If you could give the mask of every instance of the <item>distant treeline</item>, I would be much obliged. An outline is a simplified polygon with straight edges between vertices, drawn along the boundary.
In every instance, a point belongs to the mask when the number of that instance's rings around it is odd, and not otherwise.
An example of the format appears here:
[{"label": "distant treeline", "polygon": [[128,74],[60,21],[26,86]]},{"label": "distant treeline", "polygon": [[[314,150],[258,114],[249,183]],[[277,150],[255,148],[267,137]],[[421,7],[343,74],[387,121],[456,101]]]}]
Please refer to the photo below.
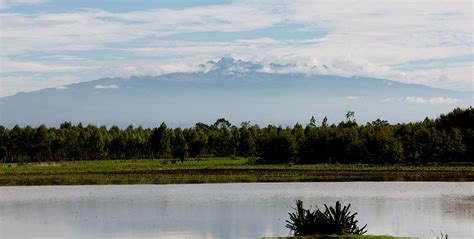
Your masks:
[{"label": "distant treeline", "polygon": [[221,118],[211,125],[200,123],[191,128],[168,128],[165,123],[154,129],[130,126],[124,130],[114,126],[110,128],[91,125],[85,126],[81,124],[75,125],[68,122],[62,123],[59,128],[49,128],[43,125],[37,128],[16,126],[10,129],[0,126],[0,162],[32,162],[107,159],[140,159],[149,158],[158,159],[169,158],[183,160],[188,157],[255,157],[257,162],[271,164],[290,163],[412,163],[472,161],[474,153],[474,108],[455,109],[451,112],[436,119],[426,119],[420,122],[390,125],[387,121],[378,120],[362,125],[357,125],[353,112],[346,113],[346,120],[336,125],[328,125],[325,117],[320,125],[316,125],[314,116],[306,126],[298,124],[286,128],[269,125],[263,128],[245,121],[238,127]]}]

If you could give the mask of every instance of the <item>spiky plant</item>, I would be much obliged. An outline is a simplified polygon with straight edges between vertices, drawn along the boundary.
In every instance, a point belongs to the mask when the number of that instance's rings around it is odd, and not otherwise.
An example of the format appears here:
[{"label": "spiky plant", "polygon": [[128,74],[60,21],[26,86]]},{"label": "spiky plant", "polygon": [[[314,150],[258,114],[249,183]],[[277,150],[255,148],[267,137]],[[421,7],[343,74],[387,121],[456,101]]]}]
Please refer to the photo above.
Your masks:
[{"label": "spiky plant", "polygon": [[321,216],[317,213],[319,210],[312,212],[308,209],[304,209],[302,200],[296,200],[296,208],[292,208],[296,211],[290,214],[289,212],[290,219],[285,221],[287,223],[286,227],[290,229],[294,234],[296,236],[303,236],[317,234],[318,216]]},{"label": "spiky plant", "polygon": [[366,229],[367,224],[360,228],[357,226],[358,220],[355,220],[355,216],[357,215],[357,212],[353,214],[349,211],[351,204],[346,205],[348,206],[341,207],[341,204],[338,200],[335,207],[328,207],[325,203],[324,205],[326,210],[323,214],[324,218],[321,220],[326,223],[326,227],[324,227],[324,234],[338,234],[336,235],[350,234],[361,235],[366,233],[365,227]]},{"label": "spiky plant", "polygon": [[318,208],[313,211],[303,208],[303,202],[300,200],[296,200],[296,208],[292,208],[296,211],[290,214],[290,219],[286,221],[286,227],[290,229],[295,236],[320,235],[336,234],[340,235],[349,234],[361,235],[366,233],[365,229],[367,225],[360,228],[357,226],[358,220],[355,220],[356,213],[351,214],[349,210],[350,204],[341,208],[341,204],[338,200],[335,207],[328,207],[325,203],[325,211],[323,214]]}]

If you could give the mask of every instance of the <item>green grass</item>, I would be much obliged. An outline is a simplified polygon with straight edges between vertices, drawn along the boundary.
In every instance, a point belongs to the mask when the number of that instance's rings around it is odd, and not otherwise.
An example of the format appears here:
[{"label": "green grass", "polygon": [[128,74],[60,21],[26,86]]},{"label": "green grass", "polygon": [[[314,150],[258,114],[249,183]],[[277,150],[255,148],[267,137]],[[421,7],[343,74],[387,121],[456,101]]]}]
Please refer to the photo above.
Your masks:
[{"label": "green grass", "polygon": [[199,160],[187,160],[183,163],[177,162],[173,165],[170,160],[108,160],[46,163],[10,164],[0,164],[0,185],[73,185],[96,184],[160,184],[183,183],[220,183],[243,182],[301,182],[324,181],[474,181],[474,164],[429,165],[425,166],[395,165],[340,164],[290,165],[249,165],[246,158],[204,158]]}]

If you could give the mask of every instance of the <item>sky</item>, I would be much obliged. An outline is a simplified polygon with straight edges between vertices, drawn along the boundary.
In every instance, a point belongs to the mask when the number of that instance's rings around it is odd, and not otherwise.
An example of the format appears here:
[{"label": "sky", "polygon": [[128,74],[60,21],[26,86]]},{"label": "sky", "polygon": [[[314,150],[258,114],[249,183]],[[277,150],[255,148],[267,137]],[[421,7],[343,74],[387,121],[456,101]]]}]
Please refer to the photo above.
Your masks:
[{"label": "sky", "polygon": [[249,61],[285,64],[294,64],[294,71],[321,75],[306,65],[328,65],[330,70],[324,74],[348,76],[368,76],[455,90],[473,91],[473,4],[471,0],[402,1],[350,0],[326,1],[311,0],[271,1],[217,1],[213,0],[175,1],[73,0],[62,1],[52,0],[0,0],[0,97],[78,82],[89,81],[104,77],[128,77],[134,75],[159,75],[174,72],[196,72],[198,64],[228,56]]}]

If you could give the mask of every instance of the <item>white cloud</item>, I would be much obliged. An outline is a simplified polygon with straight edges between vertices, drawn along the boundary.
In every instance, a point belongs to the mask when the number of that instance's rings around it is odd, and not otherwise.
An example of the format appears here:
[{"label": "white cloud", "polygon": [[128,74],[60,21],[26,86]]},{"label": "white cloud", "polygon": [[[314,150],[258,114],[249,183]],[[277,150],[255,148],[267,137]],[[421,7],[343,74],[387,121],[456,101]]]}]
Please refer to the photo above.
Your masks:
[{"label": "white cloud", "polygon": [[[232,4],[228,5],[221,5],[183,9],[162,9],[143,11],[136,11],[121,13],[114,13],[101,10],[84,10],[77,12],[28,14],[12,13],[0,13],[0,19],[2,23],[2,40],[4,45],[9,46],[2,49],[4,55],[12,55],[37,51],[61,52],[71,50],[90,50],[99,48],[106,44],[118,42],[128,42],[139,38],[162,36],[186,32],[195,32],[218,31],[226,32],[231,31],[248,31],[270,26],[276,22],[281,21],[281,17],[272,15],[269,11],[262,7],[240,4]],[[246,12],[246,17],[242,17],[242,12]]]},{"label": "white cloud", "polygon": [[75,56],[65,55],[50,55],[46,56],[42,56],[42,58],[46,59],[64,61],[80,61],[87,60],[84,58]]},{"label": "white cloud", "polygon": [[67,75],[62,76],[47,77],[31,76],[0,76],[0,97],[9,96],[19,92],[29,92],[39,90],[46,88],[55,88],[60,87],[63,85],[75,83],[82,81],[79,77]]},{"label": "white cloud", "polygon": [[[162,62],[151,60],[137,60],[132,62],[128,61],[120,61],[108,62],[107,66],[101,69],[101,77],[118,77],[141,76],[155,76],[169,73],[184,72],[194,72],[199,71],[197,66],[198,62],[189,63],[175,62],[164,63]],[[95,64],[100,64],[100,62]]]},{"label": "white cloud", "polygon": [[[451,76],[452,68],[444,68],[438,72],[417,71],[407,72],[392,69],[389,65],[420,59],[431,59],[462,55],[472,51],[472,1],[448,1],[444,0],[424,1],[397,1],[390,0],[382,2],[364,1],[344,1],[332,2],[310,1],[293,1],[288,4],[288,20],[315,25],[322,24],[329,29],[329,34],[325,36],[323,41],[292,53],[303,56],[313,55],[322,61],[344,71],[356,75],[373,76],[417,83],[421,73],[425,79],[444,77],[443,82],[456,82],[462,87],[466,87],[466,80],[472,77],[471,71],[466,72],[461,78]],[[447,17],[444,13],[457,13]],[[472,61],[468,65],[472,68]]]},{"label": "white cloud", "polygon": [[441,104],[455,104],[461,102],[461,100],[454,98],[437,97],[431,98],[427,98],[412,96],[408,96],[410,97],[401,98],[401,100],[406,102],[420,104],[432,104],[436,105]]},{"label": "white cloud", "polygon": [[379,101],[382,103],[386,103],[391,102],[395,100],[394,98],[385,98]]},{"label": "white cloud", "polygon": [[0,0],[0,9],[4,9],[12,7],[18,5],[26,4],[31,5],[35,5],[47,2],[47,0]]},{"label": "white cloud", "polygon": [[[127,48],[123,50],[127,53],[142,56],[157,56],[178,57],[182,59],[182,57],[188,57],[190,59],[200,59],[201,63],[207,61],[207,60],[221,57],[227,53],[229,53],[233,56],[239,58],[254,58],[256,52],[273,49],[279,46],[265,43],[270,39],[239,39],[241,40],[226,42],[203,42],[181,41],[156,41],[147,47],[131,48]],[[257,57],[263,57],[261,55]]]},{"label": "white cloud", "polygon": [[[139,11],[124,13],[107,13],[106,15],[124,20],[135,21],[141,21],[146,24],[143,24],[164,34],[171,34],[183,32],[232,31],[247,31],[270,26],[282,20],[281,16],[272,14],[268,7],[251,4],[243,4],[235,3],[226,5],[215,5],[182,9],[166,9],[143,11]],[[245,12],[245,18],[241,15]]]},{"label": "white cloud", "polygon": [[3,73],[31,72],[66,72],[71,71],[88,70],[97,69],[100,67],[90,66],[67,65],[61,64],[51,64],[38,62],[26,61],[11,61],[4,58],[0,58],[2,61],[0,65],[0,71]]},{"label": "white cloud", "polygon": [[280,42],[276,40],[271,38],[254,38],[252,39],[241,39],[236,41],[240,43],[253,44],[276,44]]},{"label": "white cloud", "polygon": [[360,98],[356,96],[348,96],[344,98],[347,100],[357,100]]},{"label": "white cloud", "polygon": [[113,89],[118,88],[118,86],[114,84],[108,85],[103,85],[99,84],[97,85],[93,88],[98,89]]},{"label": "white cloud", "polygon": [[[2,58],[2,72],[52,72],[94,70],[100,75],[126,76],[131,75],[155,75],[176,71],[187,72],[196,70],[196,65],[228,54],[240,59],[282,63],[294,63],[295,67],[283,69],[277,71],[267,68],[261,70],[284,73],[293,72],[342,75],[349,76],[356,75],[391,79],[408,83],[415,83],[461,90],[472,89],[473,61],[432,69],[415,69],[411,71],[396,69],[391,66],[411,61],[452,57],[472,53],[472,1],[461,1],[434,0],[430,1],[398,1],[390,0],[379,2],[368,0],[355,1],[349,0],[325,1],[300,0],[296,1],[240,1],[236,3],[179,9],[155,9],[115,13],[98,9],[86,9],[75,12],[53,13],[0,13],[1,32],[0,45],[0,55],[5,58],[33,53],[47,53],[46,61],[24,62],[12,61],[6,64]],[[327,30],[328,34],[321,38],[281,40],[273,34],[269,36],[245,37],[218,42],[208,41],[163,41],[160,37],[183,33],[252,31],[287,23],[301,25],[305,28],[319,28]],[[117,52],[126,56],[111,56],[106,60],[88,59],[87,63],[79,63],[82,59],[73,55],[70,51],[104,50]],[[141,39],[146,39],[139,47],[110,48],[111,43],[126,43]],[[0,7],[18,3],[38,3],[43,1],[0,1]],[[156,60],[129,59],[127,54]],[[309,66],[330,66],[315,70]]]},{"label": "white cloud", "polygon": [[197,68],[195,65],[179,63],[175,63],[177,64],[165,64],[161,65],[158,67],[162,74],[180,72],[195,72]]}]

